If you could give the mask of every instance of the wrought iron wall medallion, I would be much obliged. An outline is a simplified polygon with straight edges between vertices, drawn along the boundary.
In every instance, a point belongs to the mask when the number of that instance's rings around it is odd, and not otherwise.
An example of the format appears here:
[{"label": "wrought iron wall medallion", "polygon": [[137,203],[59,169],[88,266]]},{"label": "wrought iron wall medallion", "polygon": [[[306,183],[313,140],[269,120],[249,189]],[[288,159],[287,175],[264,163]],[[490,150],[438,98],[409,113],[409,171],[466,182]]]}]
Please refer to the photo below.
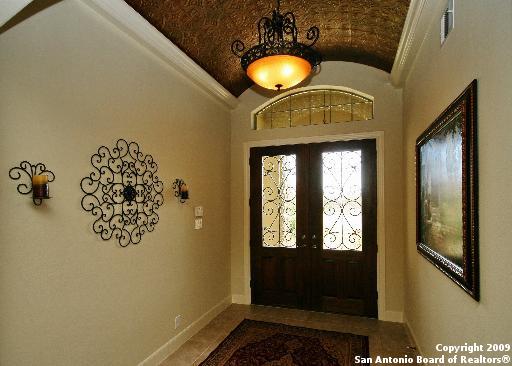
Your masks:
[{"label": "wrought iron wall medallion", "polygon": [[134,142],[129,143],[123,139],[119,139],[112,149],[102,145],[91,158],[93,170],[89,175],[81,180],[81,189],[85,194],[81,201],[82,208],[94,216],[93,230],[105,241],[115,237],[122,247],[140,243],[143,235],[148,232],[152,232],[160,219],[156,211],[163,203],[163,183],[156,175],[158,168],[151,155],[145,155],[141,152],[138,144]]}]

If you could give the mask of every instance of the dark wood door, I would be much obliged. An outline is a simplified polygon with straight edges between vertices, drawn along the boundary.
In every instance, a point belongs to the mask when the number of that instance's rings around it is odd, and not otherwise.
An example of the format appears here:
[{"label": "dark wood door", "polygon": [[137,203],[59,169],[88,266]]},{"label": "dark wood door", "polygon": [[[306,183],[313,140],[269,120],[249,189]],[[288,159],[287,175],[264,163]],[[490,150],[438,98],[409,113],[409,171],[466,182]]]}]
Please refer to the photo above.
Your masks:
[{"label": "dark wood door", "polygon": [[251,149],[250,163],[251,171],[250,221],[251,225],[251,277],[252,299],[254,304],[274,305],[301,308],[307,308],[307,275],[309,268],[308,256],[304,253],[307,249],[299,240],[297,228],[308,229],[307,203],[307,180],[299,178],[307,174],[307,151],[305,145],[282,146]]},{"label": "dark wood door", "polygon": [[255,304],[273,305],[377,317],[376,264],[376,153],[374,140],[359,140],[355,141],[257,148],[251,149],[251,194],[250,198],[251,214],[251,277],[252,299]]},{"label": "dark wood door", "polygon": [[310,213],[309,230],[311,234],[312,288],[312,309],[323,311],[377,317],[376,262],[376,151],[375,140],[356,140],[358,141],[338,142],[310,145],[309,192],[309,207]]}]

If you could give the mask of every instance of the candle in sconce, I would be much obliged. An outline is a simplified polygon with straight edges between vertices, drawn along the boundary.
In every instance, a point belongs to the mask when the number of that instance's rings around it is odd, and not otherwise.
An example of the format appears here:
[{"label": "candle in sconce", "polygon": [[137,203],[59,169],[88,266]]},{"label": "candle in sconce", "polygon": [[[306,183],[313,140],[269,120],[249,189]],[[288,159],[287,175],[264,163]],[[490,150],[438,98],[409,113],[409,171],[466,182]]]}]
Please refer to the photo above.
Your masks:
[{"label": "candle in sconce", "polygon": [[49,198],[48,175],[34,175],[32,178],[33,197],[41,199],[44,199]]},{"label": "candle in sconce", "polygon": [[32,178],[32,184],[35,185],[40,185],[47,184],[48,182],[48,176],[46,175],[34,175]]},{"label": "candle in sconce", "polygon": [[186,184],[184,182],[180,187],[180,193],[181,199],[188,199],[189,197],[188,189]]}]

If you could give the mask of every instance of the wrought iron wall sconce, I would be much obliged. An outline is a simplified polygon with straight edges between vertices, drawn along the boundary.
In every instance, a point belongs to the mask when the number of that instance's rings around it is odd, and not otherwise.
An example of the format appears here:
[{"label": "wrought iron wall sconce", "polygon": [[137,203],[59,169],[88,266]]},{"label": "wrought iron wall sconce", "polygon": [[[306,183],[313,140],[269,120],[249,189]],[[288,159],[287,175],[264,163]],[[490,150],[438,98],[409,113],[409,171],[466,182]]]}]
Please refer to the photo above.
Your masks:
[{"label": "wrought iron wall sconce", "polygon": [[176,179],[173,184],[174,194],[179,200],[180,203],[185,203],[188,198],[189,200],[189,194],[187,186],[183,179]]},{"label": "wrought iron wall sconce", "polygon": [[53,182],[55,178],[54,173],[47,169],[44,163],[31,164],[29,161],[22,161],[19,167],[14,167],[9,170],[9,177],[14,180],[18,180],[25,176],[28,182],[23,182],[17,185],[17,191],[21,194],[26,195],[32,193],[33,203],[38,206],[41,205],[43,200],[51,198],[49,195],[49,182]]}]

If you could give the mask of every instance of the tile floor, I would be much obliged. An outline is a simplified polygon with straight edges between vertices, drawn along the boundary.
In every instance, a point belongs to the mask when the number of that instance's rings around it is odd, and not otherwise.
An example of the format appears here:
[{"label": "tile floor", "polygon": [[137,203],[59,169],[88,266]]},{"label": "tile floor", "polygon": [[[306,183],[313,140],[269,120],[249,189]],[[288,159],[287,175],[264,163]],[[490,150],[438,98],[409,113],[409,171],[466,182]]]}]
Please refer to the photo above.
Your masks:
[{"label": "tile floor", "polygon": [[241,305],[233,304],[214,319],[173,354],[163,361],[160,366],[194,366],[203,361],[244,318],[265,321],[282,323],[291,325],[365,335],[369,335],[370,349],[370,356],[374,357],[378,355],[383,356],[401,357],[405,355],[415,358],[416,354],[415,350],[408,348],[412,343],[403,324],[351,316],[306,311],[300,310],[250,305]]}]

